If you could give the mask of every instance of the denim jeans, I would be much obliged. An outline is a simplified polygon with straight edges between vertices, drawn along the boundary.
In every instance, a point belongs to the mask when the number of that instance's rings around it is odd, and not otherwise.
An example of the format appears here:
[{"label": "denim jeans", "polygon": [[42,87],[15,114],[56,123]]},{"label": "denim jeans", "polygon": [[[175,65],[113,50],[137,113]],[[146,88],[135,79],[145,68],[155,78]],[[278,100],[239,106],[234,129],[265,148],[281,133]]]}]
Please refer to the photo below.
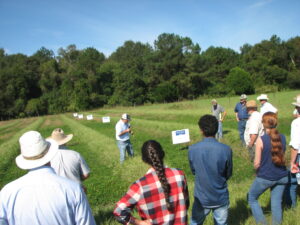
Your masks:
[{"label": "denim jeans", "polygon": [[117,140],[117,144],[120,151],[120,163],[123,163],[124,159],[125,161],[126,154],[126,150],[128,154],[131,158],[132,157],[134,156],[134,153],[132,145],[130,141],[130,140],[125,141],[121,141]]},{"label": "denim jeans", "polygon": [[258,199],[261,194],[263,194],[269,187],[271,190],[271,203],[272,219],[272,223],[273,225],[277,224],[281,224],[282,218],[282,201],[283,193],[285,189],[285,187],[288,181],[288,177],[286,176],[276,181],[272,181],[257,177],[256,178],[253,183],[249,191],[248,196],[248,202],[251,208],[252,213],[256,221],[256,223],[261,224],[267,224],[267,222],[264,215],[261,207],[259,204]]},{"label": "denim jeans", "polygon": [[190,225],[200,225],[204,223],[206,217],[210,212],[211,211],[213,212],[214,222],[215,225],[227,225],[229,203],[223,206],[212,208],[205,208],[201,205],[200,201],[196,198],[194,198],[194,202],[192,210],[192,214],[191,221]]},{"label": "denim jeans", "polygon": [[288,183],[286,187],[284,197],[284,201],[286,206],[289,207],[295,208],[296,207],[297,199],[297,188],[298,186],[295,174],[289,173],[288,179]]},{"label": "denim jeans", "polygon": [[246,126],[246,124],[247,120],[239,120],[238,123],[238,129],[240,137],[240,141],[241,140],[243,145],[245,145],[244,134]]},{"label": "denim jeans", "polygon": [[223,138],[222,127],[222,123],[220,120],[218,123],[218,131],[216,135],[216,139],[220,140],[221,139]]}]

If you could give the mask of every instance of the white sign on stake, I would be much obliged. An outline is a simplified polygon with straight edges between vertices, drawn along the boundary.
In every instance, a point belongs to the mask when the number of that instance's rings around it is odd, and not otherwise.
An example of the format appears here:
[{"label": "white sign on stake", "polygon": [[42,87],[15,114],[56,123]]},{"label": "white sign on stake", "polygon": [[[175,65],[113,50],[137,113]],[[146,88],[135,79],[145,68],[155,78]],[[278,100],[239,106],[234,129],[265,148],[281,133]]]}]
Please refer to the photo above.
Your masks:
[{"label": "white sign on stake", "polygon": [[107,117],[102,117],[102,122],[105,123],[110,123],[110,117],[109,116]]},{"label": "white sign on stake", "polygon": [[81,119],[83,119],[83,114],[78,114],[78,118]]},{"label": "white sign on stake", "polygon": [[172,131],[172,140],[173,144],[178,144],[183,143],[190,142],[189,129],[182,129],[184,130],[180,130]]},{"label": "white sign on stake", "polygon": [[87,120],[93,120],[93,115],[91,114],[86,116]]},{"label": "white sign on stake", "polygon": [[76,117],[78,116],[78,113],[73,113],[73,116]]}]

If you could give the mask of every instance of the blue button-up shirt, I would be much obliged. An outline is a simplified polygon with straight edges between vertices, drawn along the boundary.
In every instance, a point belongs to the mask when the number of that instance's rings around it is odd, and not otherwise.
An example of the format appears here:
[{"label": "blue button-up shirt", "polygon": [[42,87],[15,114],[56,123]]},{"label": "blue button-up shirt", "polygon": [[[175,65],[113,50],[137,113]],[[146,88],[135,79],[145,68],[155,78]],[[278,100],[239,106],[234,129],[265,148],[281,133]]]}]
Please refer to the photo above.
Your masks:
[{"label": "blue button-up shirt", "polygon": [[81,186],[77,183],[65,178],[56,175],[53,169],[47,166],[46,166],[31,170],[25,175],[3,187],[0,193],[0,225],[83,225],[96,225],[89,205],[85,195],[82,190]]},{"label": "blue button-up shirt", "polygon": [[229,195],[227,187],[227,181],[232,174],[232,151],[230,147],[222,143],[220,143],[214,138],[210,137],[208,138],[204,138],[203,141],[197,143],[189,147],[189,159],[190,167],[192,172],[195,176],[195,183],[194,196],[199,200],[203,207],[209,208],[212,207],[218,207],[229,203]]},{"label": "blue button-up shirt", "polygon": [[237,103],[235,107],[234,112],[238,113],[238,117],[240,120],[244,119],[248,119],[249,117],[249,115],[247,111],[246,104],[243,104],[239,102],[240,103]]}]

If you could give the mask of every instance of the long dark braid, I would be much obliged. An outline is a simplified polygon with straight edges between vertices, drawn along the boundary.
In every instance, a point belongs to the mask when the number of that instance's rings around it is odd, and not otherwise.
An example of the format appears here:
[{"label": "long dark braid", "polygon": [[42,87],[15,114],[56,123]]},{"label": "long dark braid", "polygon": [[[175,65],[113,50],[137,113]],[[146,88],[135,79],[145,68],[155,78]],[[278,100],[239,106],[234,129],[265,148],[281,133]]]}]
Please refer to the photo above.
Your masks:
[{"label": "long dark braid", "polygon": [[170,195],[171,189],[170,185],[167,180],[165,173],[164,165],[163,160],[164,156],[164,152],[161,146],[158,142],[153,140],[149,140],[144,143],[142,147],[142,160],[146,163],[152,166],[155,170],[157,174],[165,195],[167,206],[168,211],[173,211],[173,205],[170,201]]}]

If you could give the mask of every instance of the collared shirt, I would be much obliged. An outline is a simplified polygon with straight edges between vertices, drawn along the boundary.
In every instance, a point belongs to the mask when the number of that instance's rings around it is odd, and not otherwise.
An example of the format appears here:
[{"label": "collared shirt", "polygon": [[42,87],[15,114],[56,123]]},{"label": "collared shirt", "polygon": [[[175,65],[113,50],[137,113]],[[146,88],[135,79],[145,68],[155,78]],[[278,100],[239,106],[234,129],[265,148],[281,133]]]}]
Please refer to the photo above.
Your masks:
[{"label": "collared shirt", "polygon": [[223,107],[221,105],[217,104],[216,110],[212,104],[211,112],[212,110],[212,115],[216,117],[218,121],[219,120],[220,120],[222,116],[221,114],[225,111]]},{"label": "collared shirt", "polygon": [[234,111],[236,113],[238,113],[238,117],[240,120],[244,120],[249,118],[249,113],[248,115],[246,104],[243,104],[240,102],[236,104]]},{"label": "collared shirt", "polygon": [[260,111],[261,115],[262,115],[267,112],[270,112],[277,113],[278,110],[270,103],[268,102],[266,102],[261,106]]},{"label": "collared shirt", "polygon": [[289,145],[293,147],[296,151],[297,149],[299,154],[300,152],[300,117],[299,117],[295,119],[294,119],[291,124],[291,128],[290,141]]},{"label": "collared shirt", "polygon": [[169,183],[171,188],[170,199],[174,207],[174,212],[168,211],[164,193],[162,186],[154,169],[150,169],[145,176],[141,178],[132,184],[127,192],[120,200],[117,204],[114,213],[119,222],[124,222],[124,218],[130,217],[130,213],[134,206],[137,208],[139,214],[142,219],[150,219],[152,224],[187,224],[188,193],[188,190],[185,176],[182,170],[171,168],[165,168],[165,174]]},{"label": "collared shirt", "polygon": [[120,119],[117,123],[115,127],[116,133],[116,140],[122,141],[126,141],[130,139],[130,135],[129,132],[126,133],[120,136],[120,133],[124,132],[123,131],[128,129],[129,127],[130,129],[130,125],[129,123],[125,123]]},{"label": "collared shirt", "polygon": [[256,111],[252,112],[246,124],[245,132],[244,135],[244,139],[247,146],[250,142],[250,135],[252,134],[256,134],[259,136],[263,135],[264,131],[263,133],[262,117],[260,113]]},{"label": "collared shirt", "polygon": [[229,195],[227,185],[227,180],[231,177],[232,173],[232,151],[229,146],[219,142],[214,138],[208,137],[197,143],[190,146],[188,155],[190,166],[192,172],[195,176],[195,184],[194,195],[200,202],[203,207],[208,208],[217,207],[229,204]]},{"label": "collared shirt", "polygon": [[85,195],[80,185],[77,183],[63,177],[58,176],[51,167],[45,166],[30,170],[27,174],[8,184],[0,191],[0,224],[3,225],[9,224],[10,225],[96,225],[89,205]]},{"label": "collared shirt", "polygon": [[82,175],[87,175],[91,172],[86,162],[79,153],[72,150],[67,150],[64,146],[60,146],[58,152],[55,156],[51,161],[51,166],[55,171],[57,175],[69,178],[70,179],[79,183],[81,183],[81,179]]}]

